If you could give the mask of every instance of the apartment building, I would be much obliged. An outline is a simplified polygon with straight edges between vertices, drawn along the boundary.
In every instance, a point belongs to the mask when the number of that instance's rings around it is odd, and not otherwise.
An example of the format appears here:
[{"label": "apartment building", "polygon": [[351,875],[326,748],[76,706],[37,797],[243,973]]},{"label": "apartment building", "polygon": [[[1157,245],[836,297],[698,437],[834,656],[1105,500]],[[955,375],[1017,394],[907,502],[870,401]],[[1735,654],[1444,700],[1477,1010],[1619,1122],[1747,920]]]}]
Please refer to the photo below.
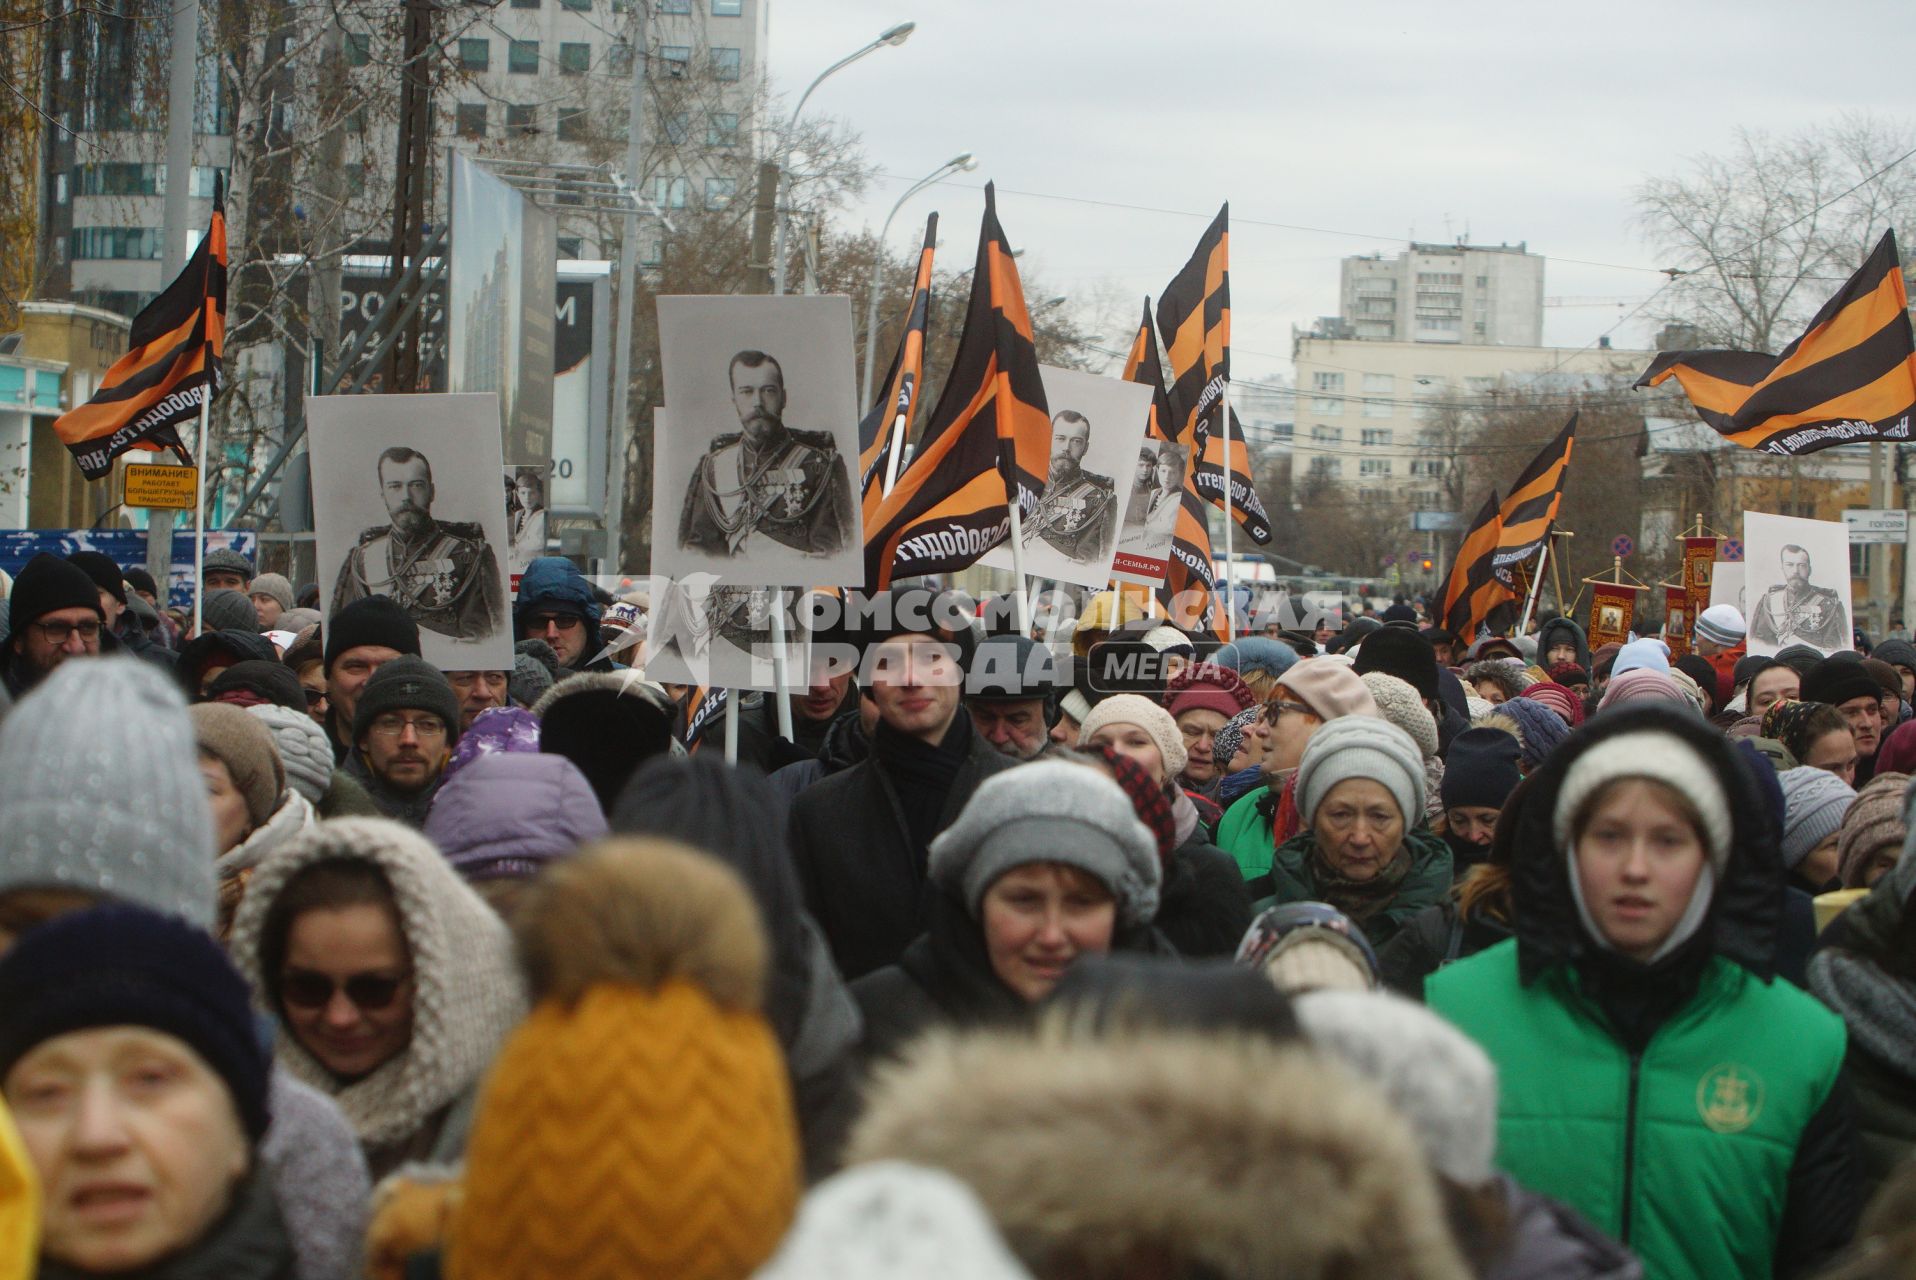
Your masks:
[{"label": "apartment building", "polygon": [[1542,341],[1544,257],[1528,252],[1526,244],[1489,246],[1414,243],[1389,259],[1380,254],[1346,257],[1341,264],[1341,319],[1346,335],[1357,340],[1461,345],[1538,347]]}]

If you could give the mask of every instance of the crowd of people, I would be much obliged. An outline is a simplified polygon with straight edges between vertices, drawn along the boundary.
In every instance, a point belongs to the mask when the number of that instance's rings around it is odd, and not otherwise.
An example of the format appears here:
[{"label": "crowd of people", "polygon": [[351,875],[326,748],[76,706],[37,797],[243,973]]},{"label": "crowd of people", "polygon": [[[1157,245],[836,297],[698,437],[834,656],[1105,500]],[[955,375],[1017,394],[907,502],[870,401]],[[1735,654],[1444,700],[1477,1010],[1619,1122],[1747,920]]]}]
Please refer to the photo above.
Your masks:
[{"label": "crowd of people", "polygon": [[389,598],[358,599],[321,622],[315,592],[226,551],[206,557],[198,624],[169,614],[150,579],[94,553],[35,557],[11,579],[0,612],[0,1276],[338,1280],[939,1276],[1046,1280],[1888,1278],[1916,1275],[1916,861],[1909,853],[1916,645],[1747,656],[1744,619],[1725,605],[1703,612],[1679,657],[1652,635],[1594,649],[1569,617],[1509,636],[1453,637],[1409,610],[1226,642],[1179,629],[1117,592],[1094,595],[1068,632],[1032,638],[936,607],[933,584],[902,584],[817,634],[806,688],[741,699],[727,717],[703,714],[711,691],[650,681],[615,637],[644,621],[557,556],[533,560],[519,582],[510,668],[442,671],[423,660],[417,624]]}]

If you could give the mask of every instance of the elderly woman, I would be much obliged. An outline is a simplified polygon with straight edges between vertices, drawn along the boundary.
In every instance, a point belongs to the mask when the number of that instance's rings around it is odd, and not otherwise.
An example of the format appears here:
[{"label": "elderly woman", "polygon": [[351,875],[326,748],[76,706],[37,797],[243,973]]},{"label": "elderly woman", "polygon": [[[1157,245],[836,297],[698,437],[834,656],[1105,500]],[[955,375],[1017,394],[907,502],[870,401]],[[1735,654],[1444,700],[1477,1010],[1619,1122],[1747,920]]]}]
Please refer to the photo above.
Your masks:
[{"label": "elderly woman", "polygon": [[137,907],[112,905],[75,912],[33,930],[0,961],[0,1083],[41,1186],[39,1277],[50,1280],[95,1276],[218,1277],[222,1280],[283,1280],[294,1273],[294,1250],[256,1148],[267,1128],[270,1057],[257,1037],[245,983],[210,936],[182,921]]},{"label": "elderly woman", "polygon": [[1093,770],[1065,761],[1037,761],[985,780],[951,827],[932,842],[929,872],[936,893],[928,932],[910,945],[897,963],[862,977],[851,985],[865,1021],[864,1051],[872,1058],[887,1057],[926,1028],[1023,1020],[1079,956],[1118,950],[1166,950],[1150,924],[1157,910],[1161,874],[1156,842],[1117,783]]},{"label": "elderly woman", "polygon": [[1380,719],[1349,715],[1325,725],[1310,740],[1296,774],[1296,798],[1303,831],[1277,849],[1268,879],[1252,882],[1252,894],[1276,902],[1316,901],[1330,903],[1351,918],[1376,948],[1386,947],[1406,921],[1441,900],[1452,882],[1452,860],[1448,847],[1421,824],[1425,803],[1425,778],[1420,750],[1404,731]]},{"label": "elderly woman", "polygon": [[1231,759],[1217,757],[1216,737],[1234,717],[1257,704],[1257,698],[1235,671],[1208,663],[1188,667],[1169,680],[1163,704],[1178,726],[1188,759],[1178,778],[1182,785],[1215,803]]}]

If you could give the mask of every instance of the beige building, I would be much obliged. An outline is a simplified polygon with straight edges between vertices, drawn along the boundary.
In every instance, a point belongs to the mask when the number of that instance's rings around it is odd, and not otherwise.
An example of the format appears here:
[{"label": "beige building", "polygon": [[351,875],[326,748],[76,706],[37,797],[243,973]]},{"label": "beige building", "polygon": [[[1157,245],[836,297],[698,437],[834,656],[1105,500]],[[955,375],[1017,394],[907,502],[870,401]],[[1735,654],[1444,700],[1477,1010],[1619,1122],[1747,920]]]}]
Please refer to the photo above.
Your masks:
[{"label": "beige building", "polygon": [[[127,527],[124,509],[113,511],[121,488],[117,476],[91,482],[84,480],[71,454],[54,433],[53,422],[61,412],[92,397],[108,369],[126,352],[130,322],[114,313],[70,303],[28,302],[21,304],[21,328],[0,338],[0,528],[86,528],[106,517],[107,527]],[[116,473],[125,461],[150,461],[152,456],[138,451],[116,465]]]}]

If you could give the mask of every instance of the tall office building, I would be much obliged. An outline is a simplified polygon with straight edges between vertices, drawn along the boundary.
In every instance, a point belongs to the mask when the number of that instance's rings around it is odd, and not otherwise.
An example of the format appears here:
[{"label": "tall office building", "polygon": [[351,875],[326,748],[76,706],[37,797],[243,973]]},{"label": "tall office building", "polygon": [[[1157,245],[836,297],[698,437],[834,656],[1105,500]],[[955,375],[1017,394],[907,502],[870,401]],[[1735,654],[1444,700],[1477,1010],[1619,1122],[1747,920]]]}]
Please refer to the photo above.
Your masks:
[{"label": "tall office building", "polygon": [[1414,243],[1390,259],[1378,254],[1343,258],[1340,290],[1344,336],[1364,340],[1491,346],[1540,347],[1542,343],[1544,257],[1528,252],[1525,244],[1486,246]]}]

